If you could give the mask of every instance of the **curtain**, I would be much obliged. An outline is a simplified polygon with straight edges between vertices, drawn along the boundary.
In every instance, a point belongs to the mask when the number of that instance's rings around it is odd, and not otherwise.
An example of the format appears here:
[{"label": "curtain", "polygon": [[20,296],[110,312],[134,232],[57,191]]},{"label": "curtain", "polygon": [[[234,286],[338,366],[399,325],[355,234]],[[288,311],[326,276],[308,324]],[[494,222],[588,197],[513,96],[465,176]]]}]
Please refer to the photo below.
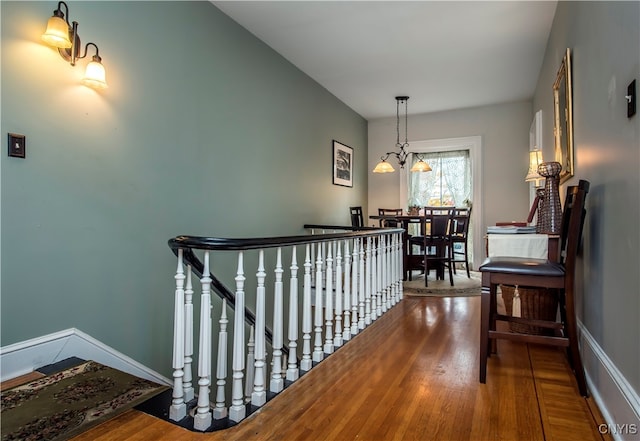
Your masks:
[{"label": "curtain", "polygon": [[412,166],[420,157],[432,167],[432,172],[410,173],[409,199],[408,206],[455,206],[462,207],[469,204],[471,197],[471,167],[468,150],[453,151],[426,153],[413,153],[411,162]]},{"label": "curtain", "polygon": [[[432,167],[432,172],[422,172],[410,173],[409,196],[408,205],[421,207],[430,206],[453,206],[460,207],[471,206],[472,184],[471,167],[469,150],[452,151],[425,153],[412,153],[411,166],[421,158]],[[470,226],[468,235],[469,257],[470,266],[473,261],[473,240],[472,229]],[[456,249],[461,249],[461,244],[456,244]]]}]

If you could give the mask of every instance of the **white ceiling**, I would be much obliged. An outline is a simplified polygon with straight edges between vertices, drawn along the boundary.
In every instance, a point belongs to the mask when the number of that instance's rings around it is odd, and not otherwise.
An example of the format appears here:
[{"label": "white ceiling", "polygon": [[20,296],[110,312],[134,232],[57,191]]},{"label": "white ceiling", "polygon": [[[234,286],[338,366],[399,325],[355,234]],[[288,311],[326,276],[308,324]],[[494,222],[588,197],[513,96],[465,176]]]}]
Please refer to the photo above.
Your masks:
[{"label": "white ceiling", "polygon": [[557,1],[251,1],[212,1],[213,4],[279,53],[366,119],[396,116],[396,95],[409,95],[409,114],[415,114],[530,99],[533,95],[556,8]]}]

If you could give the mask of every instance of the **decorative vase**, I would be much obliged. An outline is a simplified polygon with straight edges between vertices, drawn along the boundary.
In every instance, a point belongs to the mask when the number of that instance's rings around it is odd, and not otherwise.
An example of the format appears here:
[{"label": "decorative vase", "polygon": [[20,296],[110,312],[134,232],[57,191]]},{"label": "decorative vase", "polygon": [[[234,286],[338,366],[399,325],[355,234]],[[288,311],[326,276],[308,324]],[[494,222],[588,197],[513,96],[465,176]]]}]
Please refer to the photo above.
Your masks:
[{"label": "decorative vase", "polygon": [[538,173],[545,178],[545,184],[544,193],[538,214],[536,230],[538,233],[551,234],[560,234],[561,230],[562,214],[560,199],[559,188],[560,180],[559,176],[563,166],[558,162],[546,162],[538,165]]}]

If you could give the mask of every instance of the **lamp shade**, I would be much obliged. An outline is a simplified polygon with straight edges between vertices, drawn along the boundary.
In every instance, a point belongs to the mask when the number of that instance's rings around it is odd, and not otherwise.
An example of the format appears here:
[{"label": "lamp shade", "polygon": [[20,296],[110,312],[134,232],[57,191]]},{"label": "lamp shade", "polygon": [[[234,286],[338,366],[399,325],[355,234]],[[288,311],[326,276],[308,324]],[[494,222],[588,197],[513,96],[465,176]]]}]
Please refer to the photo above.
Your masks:
[{"label": "lamp shade", "polygon": [[44,34],[40,37],[48,44],[58,48],[72,48],[72,43],[69,37],[69,26],[62,17],[53,15],[48,21],[47,28]]},{"label": "lamp shade", "polygon": [[529,169],[525,179],[526,182],[534,181],[538,181],[543,179],[543,177],[539,175],[538,171],[538,167],[542,162],[542,155],[540,150],[534,149],[529,152]]},{"label": "lamp shade", "polygon": [[392,167],[390,163],[383,159],[376,166],[373,170],[373,173],[387,173],[394,172],[394,168]]},{"label": "lamp shade", "polygon": [[426,163],[423,159],[419,159],[412,167],[410,170],[412,172],[425,172],[432,171],[432,170],[428,163]]},{"label": "lamp shade", "polygon": [[106,80],[106,74],[104,66],[102,65],[100,57],[94,56],[92,61],[86,66],[85,76],[82,81],[84,85],[97,89],[104,89],[108,87]]}]

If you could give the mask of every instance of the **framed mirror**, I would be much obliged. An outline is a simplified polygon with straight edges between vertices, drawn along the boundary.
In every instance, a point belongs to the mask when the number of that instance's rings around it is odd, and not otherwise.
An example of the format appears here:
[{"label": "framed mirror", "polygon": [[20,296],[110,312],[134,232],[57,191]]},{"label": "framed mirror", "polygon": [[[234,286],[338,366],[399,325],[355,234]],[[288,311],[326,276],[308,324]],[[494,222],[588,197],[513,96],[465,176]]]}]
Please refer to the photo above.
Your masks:
[{"label": "framed mirror", "polygon": [[562,183],[574,175],[574,156],[573,133],[572,110],[572,79],[570,50],[568,47],[561,63],[553,88],[554,104],[554,127],[555,149],[555,161],[559,162],[562,166],[560,177],[560,182]]}]

